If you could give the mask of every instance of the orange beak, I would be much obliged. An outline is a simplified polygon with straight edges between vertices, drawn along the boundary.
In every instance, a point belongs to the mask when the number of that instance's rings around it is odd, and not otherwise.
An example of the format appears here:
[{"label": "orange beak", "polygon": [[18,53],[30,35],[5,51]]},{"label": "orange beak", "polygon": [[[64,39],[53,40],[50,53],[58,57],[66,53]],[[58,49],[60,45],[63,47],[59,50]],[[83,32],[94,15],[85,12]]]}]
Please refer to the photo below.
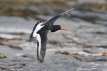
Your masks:
[{"label": "orange beak", "polygon": [[70,31],[63,28],[60,28],[60,30],[68,31]]}]

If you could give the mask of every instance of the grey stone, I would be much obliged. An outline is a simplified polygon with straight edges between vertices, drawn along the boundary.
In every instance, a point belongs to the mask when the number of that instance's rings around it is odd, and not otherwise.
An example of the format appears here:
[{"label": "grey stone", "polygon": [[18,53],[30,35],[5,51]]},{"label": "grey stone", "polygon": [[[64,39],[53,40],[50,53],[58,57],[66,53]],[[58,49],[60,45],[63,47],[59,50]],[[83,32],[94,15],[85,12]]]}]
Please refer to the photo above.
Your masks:
[{"label": "grey stone", "polygon": [[[31,18],[26,19],[21,17],[0,17],[0,36],[1,34],[8,35],[4,37],[11,43],[22,47],[25,50],[17,50],[7,47],[9,46],[0,45],[0,53],[5,55],[8,57],[4,59],[0,59],[0,70],[4,70],[4,71],[8,70],[13,71],[98,71],[96,70],[101,71],[107,70],[107,56],[98,56],[99,55],[103,54],[101,53],[107,51],[107,29],[105,25],[106,25],[106,12],[101,12],[93,10],[85,9],[86,10],[85,12],[83,8],[83,11],[77,10],[70,13],[69,15],[72,14],[71,16],[73,16],[73,19],[70,17],[66,18],[62,17],[58,19],[55,23],[66,29],[70,30],[70,32],[61,31],[61,30],[58,31],[54,33],[52,33],[49,31],[48,35],[48,39],[46,55],[45,58],[44,63],[39,63],[37,60],[36,55],[37,45],[36,40],[31,42],[25,41],[28,40],[28,39],[33,27],[37,21]],[[96,24],[90,23],[80,19],[84,18],[86,17],[91,19],[95,18],[96,19],[92,20],[96,22]],[[38,15],[37,17],[42,20],[48,20],[48,19],[53,16],[49,16]],[[62,51],[61,52],[67,51],[70,55],[56,54],[54,53],[58,51]],[[38,13],[38,12],[43,10],[44,6],[43,8],[39,8],[42,10],[37,11],[38,9],[33,7],[29,7],[29,9]],[[8,40],[14,37],[15,36],[17,36],[23,40]],[[55,13],[49,8],[45,14],[48,13],[52,14],[53,15]],[[61,13],[64,9],[61,8],[58,12],[61,11]],[[73,56],[74,53],[78,53],[78,55]],[[23,32],[25,34],[19,34]],[[26,8],[24,7],[21,10]],[[75,15],[76,17],[75,19],[74,17]],[[100,24],[103,23],[102,25]],[[94,55],[95,55],[97,56],[93,56]],[[94,15],[95,13],[95,17]]]}]

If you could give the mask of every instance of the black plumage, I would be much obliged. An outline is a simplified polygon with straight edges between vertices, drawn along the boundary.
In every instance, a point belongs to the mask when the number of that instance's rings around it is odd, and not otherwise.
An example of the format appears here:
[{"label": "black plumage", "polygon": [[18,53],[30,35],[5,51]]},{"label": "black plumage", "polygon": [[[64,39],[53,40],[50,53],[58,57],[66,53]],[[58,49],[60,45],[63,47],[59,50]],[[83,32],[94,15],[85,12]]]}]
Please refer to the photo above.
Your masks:
[{"label": "black plumage", "polygon": [[54,22],[60,17],[64,15],[73,10],[74,10],[74,8],[69,10],[68,10],[60,14],[55,16],[48,20],[44,23],[40,22],[37,22],[34,27],[30,36],[30,39],[33,39],[35,36],[37,39],[37,58],[39,62],[43,62],[45,55],[46,49],[47,39],[47,35],[49,30],[52,32],[54,32],[58,30],[62,30],[69,31],[63,28],[62,29],[60,25],[54,25]]}]

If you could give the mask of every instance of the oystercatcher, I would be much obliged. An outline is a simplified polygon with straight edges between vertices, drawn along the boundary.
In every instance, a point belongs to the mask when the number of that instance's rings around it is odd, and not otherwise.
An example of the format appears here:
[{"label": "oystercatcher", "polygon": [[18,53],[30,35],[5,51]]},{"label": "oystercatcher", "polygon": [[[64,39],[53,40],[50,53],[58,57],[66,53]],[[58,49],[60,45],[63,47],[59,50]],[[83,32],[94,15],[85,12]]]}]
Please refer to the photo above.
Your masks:
[{"label": "oystercatcher", "polygon": [[68,10],[62,13],[55,16],[48,20],[44,23],[40,22],[37,22],[34,27],[30,36],[30,41],[32,38],[33,40],[35,36],[37,40],[37,58],[39,62],[43,62],[44,60],[46,50],[47,38],[47,34],[49,30],[52,32],[54,32],[58,30],[60,30],[69,31],[63,28],[59,25],[54,25],[54,22],[60,17],[64,15],[69,13],[71,11],[75,9],[75,8],[72,9]]}]

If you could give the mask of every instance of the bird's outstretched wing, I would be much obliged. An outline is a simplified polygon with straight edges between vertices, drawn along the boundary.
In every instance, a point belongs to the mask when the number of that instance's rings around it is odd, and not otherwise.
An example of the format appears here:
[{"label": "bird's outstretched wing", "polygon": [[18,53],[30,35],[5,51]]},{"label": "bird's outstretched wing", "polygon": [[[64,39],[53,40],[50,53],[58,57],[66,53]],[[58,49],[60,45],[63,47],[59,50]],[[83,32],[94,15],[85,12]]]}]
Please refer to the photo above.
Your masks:
[{"label": "bird's outstretched wing", "polygon": [[64,15],[69,13],[71,11],[75,9],[76,8],[72,8],[72,9],[66,11],[57,15],[46,21],[43,25],[47,25],[49,29],[51,29],[55,21],[60,17]]},{"label": "bird's outstretched wing", "polygon": [[71,11],[75,10],[75,8],[71,8],[73,9],[70,9],[58,15],[62,15],[60,16],[67,14]]},{"label": "bird's outstretched wing", "polygon": [[37,22],[33,28],[32,33],[30,35],[29,40],[35,39],[34,38],[33,34],[35,29],[40,22]]},{"label": "bird's outstretched wing", "polygon": [[46,49],[47,39],[47,35],[48,31],[43,31],[39,33],[38,31],[37,38],[37,58],[39,62],[43,62],[44,60]]}]

